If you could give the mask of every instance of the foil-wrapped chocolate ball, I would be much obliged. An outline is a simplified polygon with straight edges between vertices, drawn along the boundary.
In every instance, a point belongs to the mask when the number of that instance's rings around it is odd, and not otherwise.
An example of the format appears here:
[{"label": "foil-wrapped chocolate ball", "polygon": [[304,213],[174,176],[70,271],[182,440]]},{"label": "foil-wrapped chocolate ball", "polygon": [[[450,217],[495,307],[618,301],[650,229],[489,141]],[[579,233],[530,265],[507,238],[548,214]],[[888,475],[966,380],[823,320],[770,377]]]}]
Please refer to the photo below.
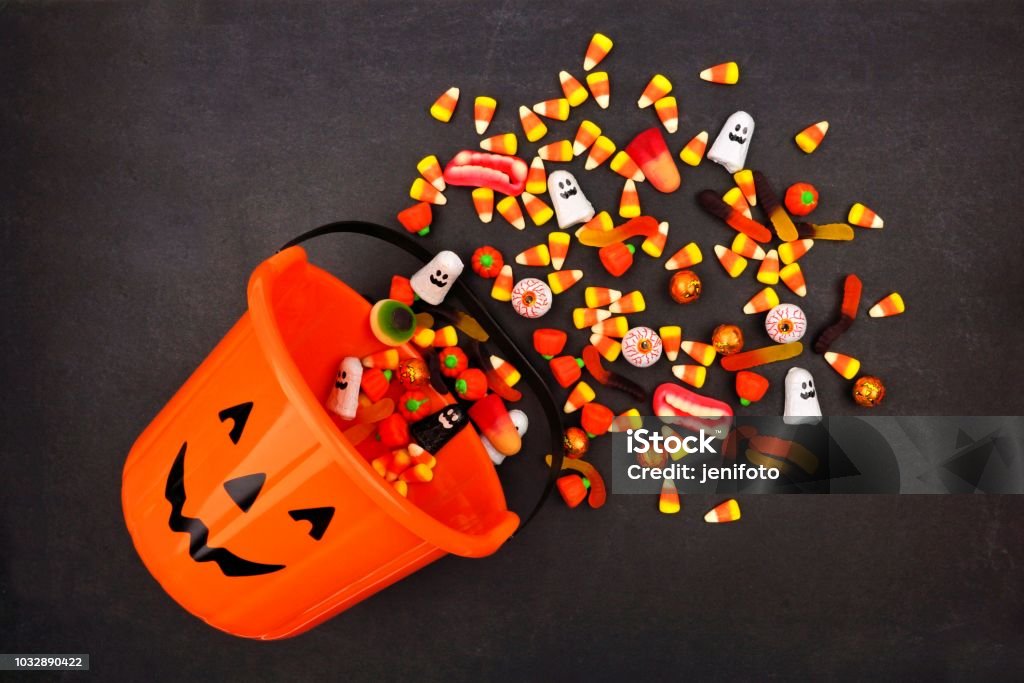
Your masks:
[{"label": "foil-wrapped chocolate ball", "polygon": [[565,457],[576,459],[583,457],[589,450],[590,440],[586,433],[583,429],[576,427],[571,427],[565,430],[563,441],[563,448]]},{"label": "foil-wrapped chocolate ball", "polygon": [[397,371],[397,376],[402,386],[407,390],[426,386],[430,379],[430,375],[428,367],[424,360],[420,358],[407,358],[400,361]]},{"label": "foil-wrapped chocolate ball", "polygon": [[663,449],[659,450],[649,447],[645,450],[637,452],[635,458],[638,465],[643,468],[663,468],[667,465],[669,454]]},{"label": "foil-wrapped chocolate ball", "polygon": [[701,280],[697,274],[690,270],[682,270],[676,272],[672,277],[669,284],[669,291],[670,295],[674,301],[680,304],[689,304],[698,300],[701,294],[702,288]]},{"label": "foil-wrapped chocolate ball", "polygon": [[857,379],[852,390],[853,398],[857,404],[864,407],[871,408],[878,406],[884,398],[886,392],[884,383],[880,378],[868,375],[864,375]]},{"label": "foil-wrapped chocolate ball", "polygon": [[712,343],[717,353],[723,356],[727,356],[737,353],[743,348],[744,342],[744,337],[742,331],[738,326],[731,324],[722,324],[715,328],[712,337]]}]

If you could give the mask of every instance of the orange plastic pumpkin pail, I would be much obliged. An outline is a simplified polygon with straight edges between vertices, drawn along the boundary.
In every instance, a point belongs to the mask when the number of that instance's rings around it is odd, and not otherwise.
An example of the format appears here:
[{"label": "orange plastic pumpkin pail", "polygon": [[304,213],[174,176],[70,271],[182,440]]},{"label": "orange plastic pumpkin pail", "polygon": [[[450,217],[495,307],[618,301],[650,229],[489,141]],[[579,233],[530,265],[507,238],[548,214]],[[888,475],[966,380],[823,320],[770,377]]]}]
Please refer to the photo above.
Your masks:
[{"label": "orange plastic pumpkin pail", "polygon": [[[520,518],[508,509],[495,469],[472,426],[467,426],[440,450],[432,483],[413,487],[404,499],[372,469],[363,453],[344,435],[345,423],[322,407],[342,356],[363,357],[384,348],[369,330],[370,303],[333,275],[309,263],[302,247],[290,246],[257,266],[249,281],[247,311],[137,439],[123,470],[122,502],[127,528],[146,567],[178,603],[216,628],[244,637],[274,639],[299,634],[448,553],[477,558],[494,553],[517,529]],[[405,237],[367,223],[325,225],[319,232],[392,233],[384,238],[394,242]],[[542,391],[543,382],[518,352],[507,350]],[[414,346],[399,347],[402,356],[416,355]],[[499,330],[496,342],[512,344]],[[552,441],[557,441],[559,427],[552,425]],[[439,407],[449,400],[434,394]],[[550,394],[540,400],[553,406]],[[481,307],[472,314],[487,317]]]}]

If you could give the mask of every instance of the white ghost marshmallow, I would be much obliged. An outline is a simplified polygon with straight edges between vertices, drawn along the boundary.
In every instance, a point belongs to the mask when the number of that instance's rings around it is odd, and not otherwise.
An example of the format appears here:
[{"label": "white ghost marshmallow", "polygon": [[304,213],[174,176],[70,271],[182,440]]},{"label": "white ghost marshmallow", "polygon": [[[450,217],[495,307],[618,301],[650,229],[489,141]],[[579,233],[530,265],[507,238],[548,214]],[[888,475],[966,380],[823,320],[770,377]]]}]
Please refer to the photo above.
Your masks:
[{"label": "white ghost marshmallow", "polygon": [[735,173],[745,167],[747,154],[755,126],[754,120],[747,112],[739,111],[729,117],[707,154],[708,159],[722,166],[730,173]]},{"label": "white ghost marshmallow", "polygon": [[580,188],[574,176],[569,172],[562,170],[558,170],[551,173],[548,177],[548,190],[554,209],[559,228],[564,229],[580,223],[584,223],[592,219],[595,214],[595,210]]},{"label": "white ghost marshmallow", "polygon": [[[526,434],[529,424],[528,416],[521,410],[517,409],[509,410],[509,415],[520,437]],[[481,436],[481,440],[490,458],[495,465],[500,465],[506,456],[498,452],[486,437]]]},{"label": "white ghost marshmallow", "polygon": [[328,409],[346,420],[355,419],[359,403],[359,394],[363,369],[362,365],[359,359],[355,357],[346,357],[342,362],[338,371],[327,402]]},{"label": "white ghost marshmallow", "polygon": [[419,297],[431,305],[438,305],[443,301],[454,282],[464,270],[464,264],[458,255],[451,251],[446,250],[440,252],[410,278],[411,287]]},{"label": "white ghost marshmallow", "polygon": [[813,378],[807,370],[797,367],[792,367],[788,372],[785,379],[785,404],[783,420],[785,424],[811,424],[819,422],[822,415]]}]

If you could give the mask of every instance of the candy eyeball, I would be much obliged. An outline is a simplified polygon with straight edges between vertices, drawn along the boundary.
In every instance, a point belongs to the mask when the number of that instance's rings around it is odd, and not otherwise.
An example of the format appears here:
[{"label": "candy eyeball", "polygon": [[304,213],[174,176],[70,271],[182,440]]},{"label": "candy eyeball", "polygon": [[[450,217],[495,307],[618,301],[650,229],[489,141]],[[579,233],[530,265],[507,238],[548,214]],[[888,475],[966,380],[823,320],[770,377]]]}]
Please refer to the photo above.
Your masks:
[{"label": "candy eyeball", "polygon": [[805,315],[801,308],[792,304],[779,304],[771,309],[768,313],[765,320],[765,328],[770,338],[775,342],[781,344],[798,341],[803,337],[806,331],[807,324]]},{"label": "candy eyeball", "polygon": [[534,278],[525,278],[517,282],[511,293],[511,302],[516,313],[523,317],[531,319],[542,317],[550,310],[553,302],[553,297],[550,287],[541,280]]},{"label": "candy eyeball", "polygon": [[661,358],[663,350],[663,344],[659,335],[649,327],[640,326],[630,329],[622,339],[621,345],[623,357],[633,366],[643,368],[651,366]]}]

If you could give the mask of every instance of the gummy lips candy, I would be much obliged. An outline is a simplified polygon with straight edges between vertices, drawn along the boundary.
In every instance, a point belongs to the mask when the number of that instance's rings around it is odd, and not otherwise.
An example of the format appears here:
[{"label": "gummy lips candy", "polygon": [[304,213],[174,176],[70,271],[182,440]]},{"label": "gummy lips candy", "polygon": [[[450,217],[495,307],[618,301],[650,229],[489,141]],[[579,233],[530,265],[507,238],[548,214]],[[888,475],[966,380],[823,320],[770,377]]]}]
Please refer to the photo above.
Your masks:
[{"label": "gummy lips candy", "polygon": [[726,433],[733,414],[732,408],[726,403],[696,393],[676,384],[664,383],[657,387],[652,398],[652,407],[655,414],[666,422],[683,426],[694,431],[703,430],[723,437]]},{"label": "gummy lips candy", "polygon": [[519,196],[524,188],[529,169],[525,161],[517,157],[470,150],[463,150],[454,156],[445,167],[443,178],[447,184],[455,186],[485,187],[510,196]]}]

